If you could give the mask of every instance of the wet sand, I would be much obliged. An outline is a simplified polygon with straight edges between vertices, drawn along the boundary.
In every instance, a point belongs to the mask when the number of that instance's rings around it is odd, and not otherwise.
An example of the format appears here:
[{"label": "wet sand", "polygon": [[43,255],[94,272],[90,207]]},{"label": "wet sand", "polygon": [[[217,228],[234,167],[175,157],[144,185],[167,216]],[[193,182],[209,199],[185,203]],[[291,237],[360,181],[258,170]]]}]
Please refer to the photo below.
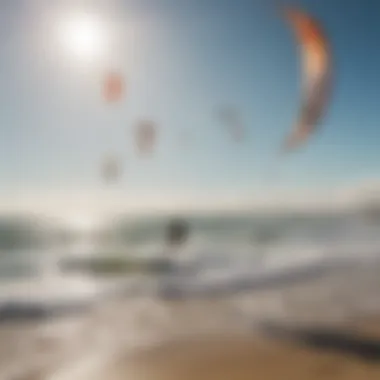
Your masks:
[{"label": "wet sand", "polygon": [[[379,332],[380,316],[371,319],[371,326],[367,326],[366,321],[357,321],[352,325],[346,325],[341,328],[341,336],[345,337],[342,345],[342,338],[329,336],[321,339],[327,344],[317,347],[304,340],[300,340],[292,342],[267,336],[261,333],[250,334],[241,332],[223,332],[208,334],[200,334],[186,338],[174,339],[131,355],[127,354],[116,357],[101,371],[95,379],[106,378],[112,380],[120,380],[128,378],[151,380],[191,379],[208,380],[241,380],[264,379],[268,380],[283,379],[301,380],[326,379],[343,380],[380,379],[380,341],[368,341],[373,337],[366,328],[374,329]],[[358,333],[354,339],[361,344],[358,351],[350,351],[347,342],[347,337],[351,337],[353,332]],[[369,344],[375,349],[375,355],[369,356],[365,354]],[[311,327],[310,332],[315,334],[315,330]]]},{"label": "wet sand", "polygon": [[[354,333],[366,343],[368,339],[379,338],[378,355],[372,358],[345,351],[338,345],[338,349],[331,349],[331,345],[320,346],[311,344],[304,339],[290,339],[270,333],[243,321],[225,301],[195,301],[185,304],[178,302],[167,302],[163,306],[152,300],[144,302],[114,301],[88,315],[72,321],[51,321],[50,325],[37,323],[2,327],[0,331],[1,344],[1,379],[13,378],[25,380],[88,380],[122,380],[130,377],[137,380],[184,379],[233,379],[239,380],[288,378],[293,380],[302,379],[380,379],[380,315],[362,318],[341,324],[339,330],[348,335]],[[91,357],[93,362],[85,368],[79,364]],[[311,333],[317,329],[310,325]],[[277,326],[286,329],[286,324]],[[153,308],[157,313],[151,315]]]},{"label": "wet sand", "polygon": [[267,291],[263,290],[233,297],[209,299],[165,300],[155,297],[142,297],[138,299],[115,299],[104,302],[99,306],[76,317],[37,322],[0,325],[0,379],[35,380],[114,380],[132,378],[137,380],[164,379],[256,379],[361,379],[380,379],[380,314],[365,310],[370,299],[370,306],[378,300],[379,269],[372,275],[366,267],[361,276],[356,273],[356,282],[349,272],[340,278],[336,273],[330,278],[334,285],[327,279]]},{"label": "wet sand", "polygon": [[339,380],[360,379],[378,379],[380,375],[380,368],[379,364],[360,361],[343,355],[323,353],[294,346],[260,339],[256,339],[239,336],[220,336],[195,339],[190,342],[186,341],[171,343],[137,355],[133,358],[116,359],[114,364],[101,373],[99,379],[104,378],[118,380],[129,378],[150,380],[173,379],[222,379],[246,380],[259,379],[266,379],[270,380],[286,378],[297,380],[306,379],[335,379]]},{"label": "wet sand", "polygon": [[[114,330],[119,332],[119,342],[114,335],[107,343],[114,348],[101,362],[97,361],[92,368],[74,373],[70,370],[64,371],[58,376],[58,380],[95,379],[120,380],[130,378],[138,380],[183,379],[215,380],[232,379],[236,380],[289,378],[293,380],[304,379],[308,380],[319,379],[380,379],[380,342],[368,340],[380,332],[380,315],[350,321],[346,323],[334,324],[329,331],[340,331],[343,337],[355,334],[355,347],[344,339],[328,333],[319,333],[319,327],[304,327],[308,333],[318,335],[322,345],[298,336],[298,328],[285,338],[248,323],[244,324],[226,302],[195,301],[184,304],[180,302],[167,302],[164,306],[155,303],[149,305],[115,304],[110,308],[98,314],[98,318],[105,320],[112,321]],[[152,308],[161,308],[161,315],[149,315]],[[367,356],[368,346],[372,350],[375,343],[375,356]],[[132,309],[139,315],[136,319],[132,318]],[[288,329],[287,325],[278,324],[279,329]],[[134,330],[131,336],[128,331],[129,327]],[[136,312],[140,307],[140,315]]]}]

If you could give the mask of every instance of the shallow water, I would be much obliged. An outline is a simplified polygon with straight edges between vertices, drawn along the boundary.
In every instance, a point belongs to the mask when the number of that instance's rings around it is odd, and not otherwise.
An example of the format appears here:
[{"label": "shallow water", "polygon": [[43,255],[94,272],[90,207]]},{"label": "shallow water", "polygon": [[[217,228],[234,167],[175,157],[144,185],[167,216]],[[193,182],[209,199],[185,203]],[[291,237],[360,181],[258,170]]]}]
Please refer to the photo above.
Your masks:
[{"label": "shallow water", "polygon": [[[0,353],[0,379],[11,376],[31,376],[35,373],[44,373],[48,379],[69,380],[91,378],[117,354],[132,354],[151,346],[175,339],[185,339],[210,333],[253,334],[259,330],[262,323],[267,322],[296,326],[337,326],[363,316],[379,312],[380,300],[378,293],[380,262],[377,258],[365,263],[361,262],[339,263],[316,275],[299,278],[273,285],[273,279],[257,289],[223,292],[217,296],[189,290],[182,298],[164,298],[157,291],[157,286],[162,279],[152,278],[148,281],[144,278],[137,278],[136,283],[141,285],[132,293],[120,294],[114,299],[107,297],[91,307],[78,313],[71,313],[47,319],[15,321],[0,325],[0,335],[3,349]],[[203,290],[211,289],[208,284]]]},{"label": "shallow water", "polygon": [[[193,234],[177,253],[177,275],[168,275],[161,283],[173,284],[174,288],[180,288],[189,293],[214,293],[220,288],[222,293],[232,288],[259,286],[282,276],[293,277],[292,272],[314,272],[321,266],[329,266],[333,261],[367,260],[380,256],[380,224],[366,222],[358,216],[347,214],[328,215],[299,215],[291,214],[278,216],[226,215],[187,216]],[[3,249],[0,259],[0,303],[19,302],[54,304],[84,303],[110,293],[115,286],[145,288],[144,292],[157,291],[157,280],[147,278],[137,286],[134,279],[138,274],[129,269],[125,272],[120,271],[120,260],[138,260],[158,257],[165,252],[164,232],[169,216],[136,218],[126,217],[113,220],[95,231],[69,231],[52,220],[12,219],[3,218],[0,226],[5,232],[13,231],[11,245],[9,235],[4,244],[0,243]],[[62,260],[81,263],[81,271],[62,270]],[[93,258],[101,258],[104,262],[93,271]],[[4,249],[6,243],[13,249]]]}]

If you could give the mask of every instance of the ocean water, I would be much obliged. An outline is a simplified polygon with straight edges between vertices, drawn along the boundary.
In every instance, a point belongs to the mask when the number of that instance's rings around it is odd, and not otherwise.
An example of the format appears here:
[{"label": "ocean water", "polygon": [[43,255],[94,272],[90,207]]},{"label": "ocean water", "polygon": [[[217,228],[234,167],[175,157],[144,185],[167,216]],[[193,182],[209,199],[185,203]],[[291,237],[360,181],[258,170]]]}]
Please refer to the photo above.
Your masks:
[{"label": "ocean water", "polygon": [[[252,331],[263,322],[275,322],[299,326],[320,323],[340,323],[344,320],[380,310],[379,288],[380,284],[380,222],[354,213],[324,214],[288,214],[278,215],[231,214],[207,215],[180,215],[189,222],[191,234],[182,246],[174,250],[165,244],[165,230],[171,219],[170,215],[114,218],[92,229],[75,228],[62,221],[32,216],[0,217],[0,322],[5,322],[0,329],[0,336],[5,343],[0,349],[0,378],[26,378],[42,371],[53,374],[49,378],[57,380],[93,378],[100,366],[122,349],[133,351],[174,337],[212,331]],[[163,272],[141,272],[135,264],[149,262],[170,253],[174,259],[174,270]],[[184,299],[189,302],[156,302],[167,297]]]},{"label": "ocean water", "polygon": [[[51,219],[30,216],[4,217],[0,219],[0,319],[15,318],[19,315],[38,318],[49,315],[46,310],[61,311],[84,307],[103,297],[120,291],[131,296],[157,291],[157,274],[141,273],[125,267],[125,262],[158,258],[169,251],[164,239],[166,227],[171,217],[167,215],[149,217],[123,217],[115,218],[92,230],[78,230]],[[297,277],[308,277],[333,267],[372,260],[380,257],[380,223],[375,220],[364,219],[361,215],[352,213],[331,214],[311,213],[279,215],[228,214],[212,215],[180,215],[189,222],[191,233],[189,239],[174,254],[177,271],[160,275],[161,287],[179,290],[183,294],[211,295],[229,293],[246,289],[278,286]],[[93,262],[98,263],[95,271]]]}]

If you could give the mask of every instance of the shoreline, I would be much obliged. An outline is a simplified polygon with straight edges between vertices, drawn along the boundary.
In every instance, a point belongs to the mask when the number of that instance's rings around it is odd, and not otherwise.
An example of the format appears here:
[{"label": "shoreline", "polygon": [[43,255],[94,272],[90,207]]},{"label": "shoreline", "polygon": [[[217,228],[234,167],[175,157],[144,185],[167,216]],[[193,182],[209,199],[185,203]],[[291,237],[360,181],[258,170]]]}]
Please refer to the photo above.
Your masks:
[{"label": "shoreline", "polygon": [[[259,365],[265,378],[271,379],[263,366],[271,367],[266,355],[275,360],[279,360],[278,365],[306,359],[311,367],[323,372],[323,366],[354,368],[356,372],[369,371],[380,377],[380,365],[375,361],[371,362],[355,355],[318,348],[308,345],[304,342],[281,339],[265,332],[260,324],[254,327],[248,323],[244,325],[236,314],[227,315],[231,307],[224,302],[206,301],[194,301],[186,305],[180,302],[167,302],[164,306],[150,301],[146,303],[138,302],[112,301],[88,315],[72,320],[71,333],[69,325],[64,332],[64,324],[70,325],[68,320],[51,321],[50,332],[48,325],[34,323],[20,331],[20,326],[14,326],[13,333],[26,339],[33,336],[40,342],[34,346],[31,341],[29,354],[25,351],[24,356],[31,365],[29,371],[25,362],[25,374],[17,378],[32,380],[88,380],[97,379],[96,374],[102,374],[111,380],[119,380],[115,372],[124,374],[135,368],[143,366],[159,373],[165,366],[172,371],[180,371],[180,366],[173,368],[174,355],[179,355],[179,360],[191,368],[198,362],[205,366],[207,361],[216,362],[215,358],[226,357],[221,363],[235,361],[230,370],[255,362],[255,374]],[[380,313],[371,317],[354,319],[354,321],[331,324],[330,329],[350,334],[355,331],[368,341],[375,333],[380,340]],[[149,314],[153,308],[161,308],[162,320]],[[206,318],[209,323],[202,326],[194,326]],[[36,347],[40,349],[41,360],[38,364]],[[358,379],[358,377],[334,377],[338,379]],[[320,328],[309,325],[310,331]],[[195,327],[186,330],[190,323]],[[283,370],[293,371],[292,366]],[[18,357],[17,363],[22,362],[22,358]],[[201,379],[202,374],[193,374]],[[28,356],[33,350],[33,357]],[[133,309],[136,315],[131,315]],[[3,372],[1,378],[6,378]],[[282,328],[288,328],[286,324]]]},{"label": "shoreline", "polygon": [[[321,277],[279,288],[268,288],[227,297],[170,299],[147,295],[135,298],[113,296],[76,315],[34,321],[4,324],[0,326],[0,378],[8,379],[11,372],[18,378],[29,380],[36,378],[40,380],[89,380],[94,378],[91,371],[100,372],[111,366],[119,366],[114,360],[121,357],[127,363],[145,352],[154,352],[156,345],[169,346],[178,342],[184,342],[210,337],[210,347],[216,346],[215,339],[225,339],[227,351],[219,354],[236,357],[230,350],[234,347],[245,358],[244,350],[253,345],[258,352],[255,356],[260,357],[261,347],[267,347],[279,361],[285,363],[288,350],[319,364],[320,356],[331,358],[321,360],[343,362],[346,369],[346,354],[329,352],[327,348],[316,349],[300,339],[294,341],[280,338],[266,333],[262,326],[276,326],[284,331],[297,327],[292,333],[294,338],[303,329],[313,334],[318,329],[329,329],[338,332],[355,332],[362,335],[363,340],[380,336],[380,318],[378,289],[380,284],[379,265],[372,264],[334,272]],[[368,363],[355,356],[350,356],[356,366],[377,372],[377,363]],[[250,361],[257,361],[254,354]]]}]

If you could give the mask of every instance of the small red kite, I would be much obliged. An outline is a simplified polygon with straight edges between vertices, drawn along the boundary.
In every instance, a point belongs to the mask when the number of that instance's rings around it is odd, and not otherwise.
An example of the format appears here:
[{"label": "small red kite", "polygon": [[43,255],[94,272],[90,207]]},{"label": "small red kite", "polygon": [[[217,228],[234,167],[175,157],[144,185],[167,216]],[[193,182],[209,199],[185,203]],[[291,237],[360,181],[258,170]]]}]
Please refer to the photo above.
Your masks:
[{"label": "small red kite", "polygon": [[103,93],[105,98],[108,103],[114,103],[120,100],[122,97],[124,93],[124,84],[123,77],[119,74],[115,72],[111,72],[106,75],[106,76],[104,80],[103,87]]}]

